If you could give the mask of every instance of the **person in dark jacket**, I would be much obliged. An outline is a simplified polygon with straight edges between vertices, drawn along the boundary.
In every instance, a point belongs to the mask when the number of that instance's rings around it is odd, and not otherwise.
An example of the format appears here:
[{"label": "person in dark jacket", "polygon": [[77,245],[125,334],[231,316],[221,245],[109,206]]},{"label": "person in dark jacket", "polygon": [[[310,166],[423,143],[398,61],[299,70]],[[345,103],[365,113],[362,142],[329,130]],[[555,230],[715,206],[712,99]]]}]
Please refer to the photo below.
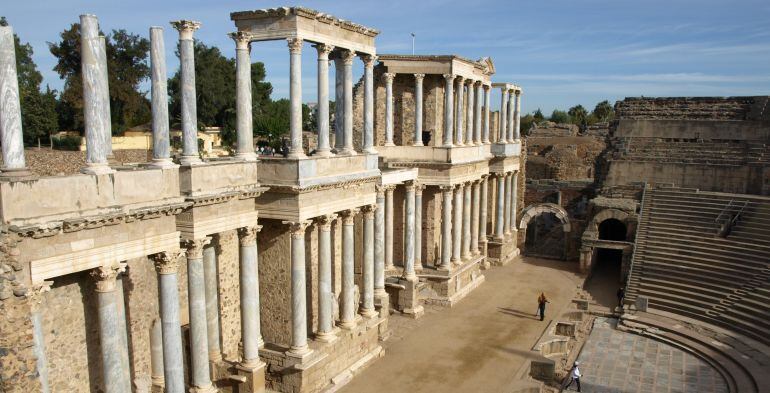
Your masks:
[{"label": "person in dark jacket", "polygon": [[538,298],[538,312],[540,315],[540,320],[543,321],[544,319],[544,315],[545,311],[546,303],[550,303],[549,302],[544,294],[544,293],[541,292],[540,296]]},{"label": "person in dark jacket", "polygon": [[617,292],[616,294],[618,301],[618,307],[622,309],[623,307],[623,300],[625,295],[624,288],[622,287],[620,287]]}]

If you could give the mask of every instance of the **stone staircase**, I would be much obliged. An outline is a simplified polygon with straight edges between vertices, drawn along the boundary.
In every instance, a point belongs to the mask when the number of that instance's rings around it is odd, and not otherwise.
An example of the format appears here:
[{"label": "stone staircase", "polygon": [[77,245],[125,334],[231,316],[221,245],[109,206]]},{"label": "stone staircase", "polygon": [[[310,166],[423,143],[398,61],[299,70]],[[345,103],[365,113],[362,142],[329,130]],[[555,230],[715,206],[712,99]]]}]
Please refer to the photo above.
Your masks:
[{"label": "stone staircase", "polygon": [[[634,302],[638,296],[648,297],[650,311],[658,310],[698,320],[736,332],[765,344],[770,344],[770,198],[757,196],[704,192],[692,189],[668,188],[647,189],[643,198],[641,217],[626,297],[626,302]],[[742,215],[726,238],[716,236],[718,227],[715,220],[730,202],[747,205]]]}]

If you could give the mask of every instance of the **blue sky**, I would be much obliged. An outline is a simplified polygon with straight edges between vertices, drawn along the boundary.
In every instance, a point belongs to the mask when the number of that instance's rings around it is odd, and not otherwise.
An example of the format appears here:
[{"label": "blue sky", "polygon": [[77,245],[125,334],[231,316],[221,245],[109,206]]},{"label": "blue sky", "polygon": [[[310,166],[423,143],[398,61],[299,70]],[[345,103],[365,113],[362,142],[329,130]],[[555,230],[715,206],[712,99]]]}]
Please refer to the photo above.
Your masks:
[{"label": "blue sky", "polygon": [[[411,53],[411,31],[417,34],[417,54],[457,54],[474,59],[491,55],[498,71],[492,80],[514,82],[525,88],[522,104],[525,113],[541,107],[546,114],[555,108],[565,109],[578,103],[590,108],[603,99],[614,101],[628,96],[770,95],[770,2],[751,0],[672,0],[664,1],[592,0],[456,1],[434,0],[347,1],[339,0],[296,3],[381,30],[376,42],[379,53]],[[57,41],[59,33],[85,13],[97,14],[103,31],[121,28],[147,37],[149,26],[157,25],[165,27],[169,75],[175,71],[178,63],[171,49],[178,36],[167,22],[179,19],[198,19],[203,25],[195,37],[210,45],[216,45],[228,56],[234,56],[234,44],[225,34],[235,29],[229,18],[229,12],[295,4],[270,1],[133,0],[129,1],[95,0],[4,0],[0,15],[5,15],[22,40],[34,45],[35,59],[48,84],[59,89],[63,83],[52,69],[55,62],[46,45],[46,41]],[[252,59],[266,63],[267,78],[274,86],[274,97],[286,97],[288,93],[288,50],[284,42],[267,42],[252,45]],[[315,50],[306,45],[303,55],[303,101],[315,101]],[[358,63],[354,77],[359,78],[363,70]]]}]

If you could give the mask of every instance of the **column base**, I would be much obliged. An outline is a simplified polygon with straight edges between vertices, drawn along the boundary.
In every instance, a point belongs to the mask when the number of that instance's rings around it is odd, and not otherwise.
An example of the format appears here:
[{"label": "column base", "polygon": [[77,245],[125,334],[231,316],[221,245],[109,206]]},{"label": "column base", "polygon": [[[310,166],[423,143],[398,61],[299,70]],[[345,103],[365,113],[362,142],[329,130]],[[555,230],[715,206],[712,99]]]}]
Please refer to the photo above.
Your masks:
[{"label": "column base", "polygon": [[369,154],[378,154],[378,152],[374,147],[364,148],[364,153]]},{"label": "column base", "polygon": [[287,158],[292,159],[305,159],[308,157],[307,156],[304,152],[298,151],[300,152],[289,152],[287,156]]},{"label": "column base", "polygon": [[330,149],[319,150],[317,149],[313,155],[315,156],[322,157],[329,157],[334,155]]},{"label": "column base", "polygon": [[181,165],[186,166],[188,166],[199,165],[203,163],[199,156],[197,155],[182,155],[179,160]]},{"label": "column base", "polygon": [[385,141],[384,146],[388,147],[397,146],[392,142],[386,142]]},{"label": "column base", "polygon": [[151,168],[168,169],[172,169],[177,168],[180,166],[173,162],[171,158],[162,158],[158,159],[153,159],[149,164],[148,162],[147,167]]},{"label": "column base", "polygon": [[340,321],[337,326],[342,329],[346,330],[350,330],[354,329],[357,325],[355,321],[356,320],[352,321]]},{"label": "column base", "polygon": [[22,181],[29,180],[33,179],[37,177],[27,168],[0,168],[0,180],[17,181]]},{"label": "column base", "polygon": [[376,318],[379,314],[376,310],[372,308],[373,309],[365,309],[360,311],[360,315],[365,319],[372,319]]},{"label": "column base", "polygon": [[102,175],[115,173],[115,170],[110,167],[107,163],[87,163],[85,167],[81,169],[81,173],[93,175]]},{"label": "column base", "polygon": [[327,343],[331,343],[337,340],[338,338],[337,334],[336,333],[336,329],[332,329],[332,331],[328,332],[320,332],[316,333],[315,338],[316,341]]},{"label": "column base", "polygon": [[248,152],[244,153],[237,153],[234,158],[241,160],[254,162],[252,161],[257,161],[258,158],[256,153],[254,152]]},{"label": "column base", "polygon": [[212,385],[208,385],[210,386],[202,387],[191,387],[189,390],[190,393],[215,393],[218,391],[217,388]]},{"label": "column base", "polygon": [[238,385],[238,392],[247,393],[265,393],[265,373],[266,365],[264,362],[258,361],[258,363],[252,364],[244,364],[236,365],[236,371],[238,376],[239,376],[246,380]]},{"label": "column base", "polygon": [[358,155],[358,151],[357,153],[353,148],[346,148],[344,149],[338,153],[338,155],[349,156],[353,156]]},{"label": "column base", "polygon": [[301,347],[296,347],[292,346],[286,353],[287,357],[290,357],[294,359],[299,359],[303,360],[307,358],[313,351],[309,347],[308,345],[305,345]]}]

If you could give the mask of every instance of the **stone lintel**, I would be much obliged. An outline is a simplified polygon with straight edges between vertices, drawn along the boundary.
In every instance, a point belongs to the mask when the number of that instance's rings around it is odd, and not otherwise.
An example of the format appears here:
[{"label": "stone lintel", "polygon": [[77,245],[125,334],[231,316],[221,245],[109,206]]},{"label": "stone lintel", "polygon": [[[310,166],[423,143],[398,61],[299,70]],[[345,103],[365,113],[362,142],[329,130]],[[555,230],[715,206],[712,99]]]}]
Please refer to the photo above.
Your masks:
[{"label": "stone lintel", "polygon": [[467,80],[481,81],[485,86],[491,84],[491,75],[495,73],[494,66],[489,58],[483,58],[475,61],[456,55],[402,55],[386,54],[378,56],[380,62],[386,67],[388,72],[398,74],[415,74],[438,75],[448,74],[460,76]]}]

